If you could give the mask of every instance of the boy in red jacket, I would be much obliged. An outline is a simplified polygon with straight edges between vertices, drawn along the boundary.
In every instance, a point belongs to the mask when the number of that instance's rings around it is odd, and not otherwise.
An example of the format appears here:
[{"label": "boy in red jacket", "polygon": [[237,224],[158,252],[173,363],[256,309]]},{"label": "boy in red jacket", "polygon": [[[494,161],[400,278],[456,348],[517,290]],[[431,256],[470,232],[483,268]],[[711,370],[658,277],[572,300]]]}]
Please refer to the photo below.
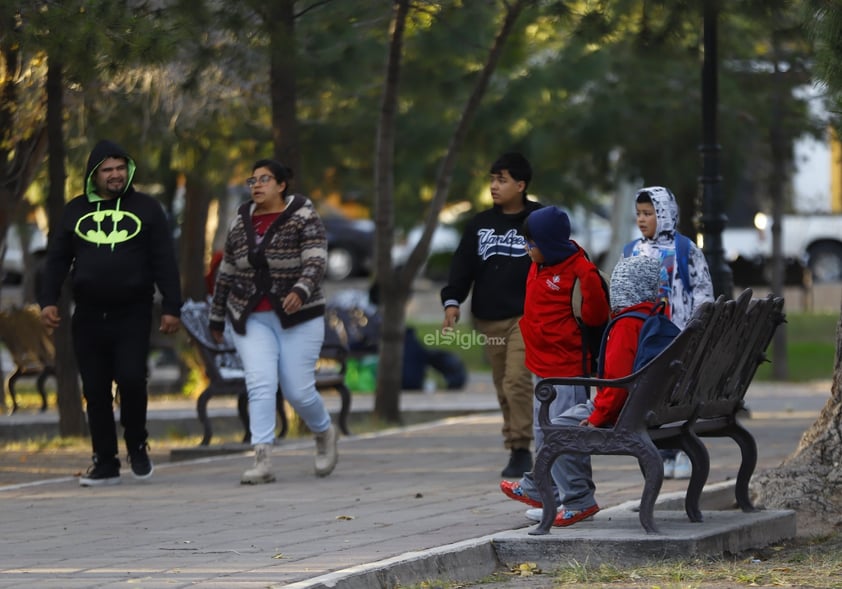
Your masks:
[{"label": "boy in red jacket", "polygon": [[[578,279],[582,296],[582,322],[590,326],[601,325],[607,321],[609,313],[608,301],[597,269],[580,246],[570,239],[570,223],[567,214],[557,207],[548,206],[531,213],[527,218],[523,228],[526,246],[533,263],[527,276],[524,314],[520,321],[520,328],[526,348],[526,367],[533,373],[535,382],[541,378],[568,376],[583,376],[583,366],[590,366],[590,359],[582,357],[588,348],[582,346],[582,332],[573,314],[572,299],[574,284]],[[587,387],[557,386],[555,399],[550,410],[552,415],[560,415],[570,408],[588,401]],[[501,481],[501,490],[512,498],[537,507],[541,504],[530,497],[539,497],[530,473],[526,473],[518,482]],[[540,404],[533,398],[535,449],[542,444],[543,434],[538,425],[537,412]],[[557,504],[561,501],[557,486]]]},{"label": "boy in red jacket", "polygon": [[[658,297],[660,269],[660,262],[654,258],[639,256],[622,259],[613,270],[610,286],[611,311],[614,318],[633,311],[649,314]],[[561,492],[563,504],[554,521],[554,526],[568,526],[594,515],[600,509],[595,501],[590,455],[561,455],[555,462],[551,472],[555,485]],[[568,408],[560,413],[552,412],[554,424],[577,424],[592,427],[607,427],[615,422],[627,398],[627,389],[614,387],[599,388],[594,398]],[[639,317],[629,317],[628,320],[616,321],[607,335],[603,378],[610,379],[626,376],[632,373],[642,321]],[[541,507],[540,498],[531,480],[527,486],[522,478],[520,483],[510,483],[508,489],[501,484],[502,491],[511,498],[535,507]]]}]

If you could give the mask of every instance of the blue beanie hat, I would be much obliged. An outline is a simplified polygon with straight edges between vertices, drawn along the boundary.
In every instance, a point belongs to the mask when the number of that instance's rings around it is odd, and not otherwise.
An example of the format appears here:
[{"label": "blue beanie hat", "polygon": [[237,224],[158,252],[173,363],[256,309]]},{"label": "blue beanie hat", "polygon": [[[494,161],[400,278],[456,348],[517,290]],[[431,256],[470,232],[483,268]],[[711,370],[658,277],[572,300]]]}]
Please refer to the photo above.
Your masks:
[{"label": "blue beanie hat", "polygon": [[568,215],[562,210],[555,206],[545,206],[531,213],[527,218],[527,225],[532,240],[539,249],[544,258],[544,264],[553,265],[562,261],[577,251],[578,247],[570,240],[570,221]]}]

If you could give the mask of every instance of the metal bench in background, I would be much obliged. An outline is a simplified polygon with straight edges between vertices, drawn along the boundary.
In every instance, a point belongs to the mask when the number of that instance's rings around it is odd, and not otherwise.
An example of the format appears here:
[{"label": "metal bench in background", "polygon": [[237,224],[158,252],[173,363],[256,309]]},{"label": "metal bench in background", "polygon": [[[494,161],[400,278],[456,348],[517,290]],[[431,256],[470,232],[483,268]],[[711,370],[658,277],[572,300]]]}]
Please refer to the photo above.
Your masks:
[{"label": "metal bench in background", "polygon": [[[247,394],[242,363],[233,344],[230,325],[226,325],[224,342],[218,344],[212,337],[209,328],[209,307],[206,301],[187,300],[182,307],[181,320],[184,327],[198,351],[209,383],[197,400],[197,411],[199,420],[203,427],[202,445],[209,445],[213,433],[207,410],[208,401],[215,396],[233,396],[237,398],[238,413],[244,428],[244,444],[249,441],[249,423]],[[316,368],[316,387],[321,392],[332,389],[337,391],[341,399],[341,407],[337,424],[344,435],[351,435],[347,424],[351,403],[351,392],[345,384],[346,363],[348,351],[343,323],[330,316],[325,317],[325,338]],[[288,421],[284,410],[283,393],[279,389],[277,399],[280,428],[279,437],[285,436],[288,430]]]}]

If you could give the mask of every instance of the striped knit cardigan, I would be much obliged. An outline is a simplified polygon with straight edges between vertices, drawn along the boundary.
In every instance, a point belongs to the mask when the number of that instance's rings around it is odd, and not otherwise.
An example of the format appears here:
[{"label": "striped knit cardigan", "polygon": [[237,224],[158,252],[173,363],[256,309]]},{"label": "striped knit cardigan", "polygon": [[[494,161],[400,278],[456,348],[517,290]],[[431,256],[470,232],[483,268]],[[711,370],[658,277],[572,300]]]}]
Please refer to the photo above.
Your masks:
[{"label": "striped knit cardigan", "polygon": [[[323,315],[325,310],[325,300],[321,287],[326,265],[327,249],[324,225],[310,200],[301,195],[294,194],[286,197],[286,208],[266,231],[262,241],[258,245],[251,217],[255,204],[249,201],[239,207],[237,216],[230,224],[212,301],[209,320],[211,329],[223,331],[226,314],[237,333],[244,334],[246,319],[263,296],[267,296],[283,327],[289,327]],[[297,292],[303,302],[301,309],[291,315],[284,312],[282,305],[284,298],[292,291]]]}]

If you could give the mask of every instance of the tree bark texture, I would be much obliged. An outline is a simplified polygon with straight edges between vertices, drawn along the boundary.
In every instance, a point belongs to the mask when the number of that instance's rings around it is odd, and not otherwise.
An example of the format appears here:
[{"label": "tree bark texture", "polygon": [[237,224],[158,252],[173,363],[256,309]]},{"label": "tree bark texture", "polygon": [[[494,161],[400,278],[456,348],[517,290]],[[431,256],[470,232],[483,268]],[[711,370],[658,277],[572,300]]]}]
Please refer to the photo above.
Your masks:
[{"label": "tree bark texture", "polygon": [[[294,0],[283,0],[267,5],[269,18],[265,24],[270,36],[270,93],[272,116],[272,132],[274,148],[274,157],[286,166],[291,168],[295,174],[300,174],[300,156],[297,121],[297,99],[295,25]],[[300,184],[300,176],[299,182],[293,181],[295,191],[303,191],[306,187]]]},{"label": "tree bark texture", "polygon": [[185,206],[179,242],[179,255],[182,290],[185,299],[202,300],[208,295],[205,278],[206,243],[205,234],[211,198],[211,190],[201,173],[190,173],[187,179],[186,185]]},{"label": "tree bark texture", "polygon": [[402,52],[406,21],[409,10],[409,0],[397,0],[394,5],[386,72],[375,146],[375,216],[376,232],[375,255],[376,279],[379,289],[382,318],[374,412],[374,416],[391,423],[400,423],[400,392],[402,388],[403,334],[405,327],[405,307],[412,279],[406,277],[406,270],[400,280],[391,262],[391,249],[393,242],[394,218],[394,160],[398,91],[402,60]]},{"label": "tree bark texture", "polygon": [[804,433],[796,450],[779,467],[760,473],[754,477],[751,485],[756,504],[771,508],[794,509],[801,521],[810,521],[828,528],[842,526],[842,311],[837,325],[836,350],[830,396],[815,423]]},{"label": "tree bark texture", "polygon": [[[54,333],[58,412],[59,412],[59,436],[83,436],[88,433],[83,411],[77,367],[71,339],[71,313],[69,280],[65,282],[59,305],[59,311],[62,322]],[[49,178],[48,209],[51,233],[55,231],[61,219],[65,200],[64,186],[66,173],[64,161],[65,155],[63,136],[63,63],[50,55],[47,77],[47,130],[49,145]]]}]

